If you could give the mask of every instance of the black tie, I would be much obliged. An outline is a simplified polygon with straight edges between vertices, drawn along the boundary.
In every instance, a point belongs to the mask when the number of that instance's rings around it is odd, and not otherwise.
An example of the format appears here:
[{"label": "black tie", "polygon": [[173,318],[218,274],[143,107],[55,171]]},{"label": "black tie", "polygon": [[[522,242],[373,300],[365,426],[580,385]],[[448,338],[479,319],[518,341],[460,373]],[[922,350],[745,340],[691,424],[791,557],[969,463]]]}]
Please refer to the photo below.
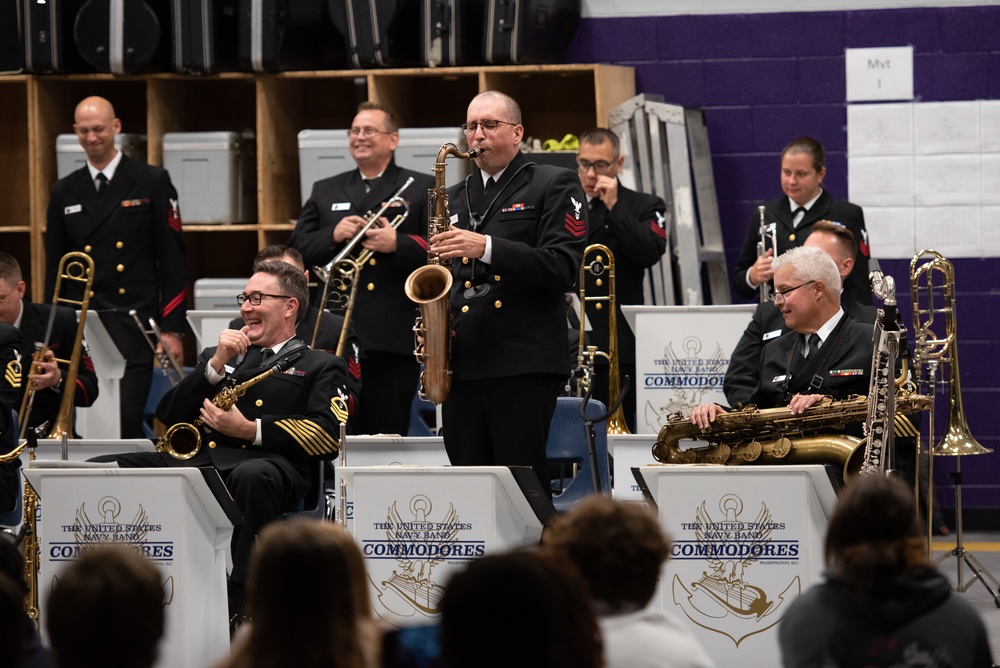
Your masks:
[{"label": "black tie", "polygon": [[496,183],[493,177],[489,177],[486,182],[484,192],[488,196],[491,191]]},{"label": "black tie", "polygon": [[274,354],[274,351],[270,348],[266,348],[261,351],[261,364],[265,364]]},{"label": "black tie", "polygon": [[796,225],[796,219],[801,212],[804,218],[807,210],[803,207],[797,207],[792,213],[792,217],[793,225]]},{"label": "black tie", "polygon": [[806,346],[803,351],[803,355],[807,357],[818,349],[821,342],[818,333],[813,333],[808,336],[806,340]]},{"label": "black tie", "polygon": [[376,183],[379,177],[374,177],[372,178],[364,178],[363,181],[366,193],[369,193]]},{"label": "black tie", "polygon": [[101,196],[103,195],[106,189],[108,182],[108,178],[102,173],[104,172],[99,172],[96,177],[96,181],[95,185],[98,195]]}]

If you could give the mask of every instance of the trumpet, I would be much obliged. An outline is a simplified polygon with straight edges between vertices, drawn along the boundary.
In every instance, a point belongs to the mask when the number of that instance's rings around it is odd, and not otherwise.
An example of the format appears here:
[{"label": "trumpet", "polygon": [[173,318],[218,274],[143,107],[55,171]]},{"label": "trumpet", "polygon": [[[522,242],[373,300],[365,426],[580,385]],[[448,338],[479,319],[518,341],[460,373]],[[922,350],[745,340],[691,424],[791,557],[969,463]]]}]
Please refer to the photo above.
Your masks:
[{"label": "trumpet", "polygon": [[[757,253],[758,257],[763,257],[767,251],[767,241],[770,240],[771,248],[775,256],[777,255],[777,240],[776,223],[765,224],[765,206],[761,205],[758,208],[760,219],[759,233],[760,237],[757,246]],[[762,281],[759,286],[759,292],[760,302],[767,302],[772,301],[771,286],[769,281]]]},{"label": "trumpet", "polygon": [[163,374],[174,387],[184,378],[184,371],[167,347],[163,344],[162,333],[154,318],[148,318],[149,330],[145,328],[137,314],[137,310],[133,309],[128,312],[142,333],[144,338],[152,350]]},{"label": "trumpet", "polygon": [[404,211],[396,216],[389,225],[396,230],[409,216],[409,203],[400,196],[414,181],[414,177],[409,177],[390,199],[377,211],[364,216],[366,223],[348,242],[340,252],[326,265],[313,267],[314,274],[324,285],[310,347],[315,347],[323,312],[331,298],[330,292],[331,284],[337,295],[332,302],[338,310],[344,310],[344,320],[335,355],[342,355],[349,327],[350,320],[357,291],[357,279],[363,267],[371,258],[373,251],[366,249],[361,252],[357,258],[351,259],[349,255],[356,245],[364,239],[368,231],[388,209],[398,205],[403,206]]},{"label": "trumpet", "polygon": [[[584,251],[579,274],[580,323],[578,345],[578,366],[574,375],[578,378],[577,395],[582,397],[589,392],[594,372],[595,358],[599,356],[606,358],[609,366],[608,379],[608,398],[609,406],[619,405],[608,418],[606,427],[609,434],[630,434],[620,403],[616,401],[620,393],[620,374],[618,364],[617,339],[617,315],[615,277],[615,258],[611,250],[603,244],[590,244]],[[586,306],[588,302],[595,303],[595,308],[601,310],[606,303],[609,335],[608,351],[598,351],[596,346],[584,346],[586,317]],[[598,286],[603,285],[605,273],[608,281],[606,295],[587,295],[585,279],[588,272],[596,277]],[[593,260],[588,263],[588,258],[594,253]]]},{"label": "trumpet", "polygon": [[[49,438],[60,438],[63,433],[73,435],[72,418],[75,396],[75,390],[82,350],[82,344],[86,319],[94,277],[94,262],[88,254],[81,252],[69,252],[61,258],[56,273],[56,283],[44,342],[34,355],[24,395],[18,417],[20,428],[20,437],[24,438],[27,433],[29,420],[34,401],[34,392],[31,381],[36,372],[34,362],[43,361],[48,350],[56,315],[56,306],[64,304],[79,308],[78,324],[72,352],[68,359],[55,358],[56,363],[65,364],[69,367],[63,377],[63,394],[58,413],[51,430],[48,434]],[[83,283],[82,299],[76,300],[61,296],[64,280],[73,283]]]}]

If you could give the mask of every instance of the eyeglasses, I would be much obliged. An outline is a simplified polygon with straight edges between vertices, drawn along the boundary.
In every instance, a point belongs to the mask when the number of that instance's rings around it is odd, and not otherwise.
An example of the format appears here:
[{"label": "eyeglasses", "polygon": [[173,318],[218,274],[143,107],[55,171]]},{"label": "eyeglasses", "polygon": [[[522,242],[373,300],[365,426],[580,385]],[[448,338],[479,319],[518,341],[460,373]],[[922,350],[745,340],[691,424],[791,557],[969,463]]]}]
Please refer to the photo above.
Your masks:
[{"label": "eyeglasses", "polygon": [[362,128],[357,127],[353,127],[346,131],[349,137],[357,137],[359,136],[370,137],[376,134],[392,134],[391,132],[383,131],[371,126],[367,126]]},{"label": "eyeglasses", "polygon": [[290,296],[278,295],[257,292],[253,292],[249,294],[241,293],[236,296],[236,300],[239,306],[243,306],[244,302],[249,301],[251,305],[256,306],[260,305],[264,297],[278,299],[290,299]]},{"label": "eyeglasses", "polygon": [[474,134],[479,128],[483,129],[484,133],[496,131],[501,124],[515,126],[519,124],[504,121],[488,119],[477,122],[470,122],[462,123],[460,126],[463,131],[468,134]]},{"label": "eyeglasses", "polygon": [[777,302],[780,297],[783,302],[785,300],[787,295],[796,290],[802,287],[810,284],[816,282],[816,279],[814,279],[785,290],[780,290],[782,291],[775,290],[774,297],[774,301]]},{"label": "eyeglasses", "polygon": [[587,160],[579,159],[576,161],[579,173],[586,174],[592,167],[597,175],[606,173],[614,163],[614,161],[610,162],[602,160],[591,162]]}]

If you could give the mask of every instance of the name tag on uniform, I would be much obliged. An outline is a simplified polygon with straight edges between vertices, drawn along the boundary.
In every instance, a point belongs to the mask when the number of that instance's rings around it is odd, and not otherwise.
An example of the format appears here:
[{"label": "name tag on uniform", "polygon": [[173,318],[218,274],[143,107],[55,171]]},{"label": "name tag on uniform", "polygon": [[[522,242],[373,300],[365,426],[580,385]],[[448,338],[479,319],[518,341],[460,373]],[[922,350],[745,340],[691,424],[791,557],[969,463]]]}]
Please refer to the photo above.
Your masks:
[{"label": "name tag on uniform", "polygon": [[227,376],[231,374],[235,371],[235,367],[225,364],[224,365],[223,370],[223,374]]},{"label": "name tag on uniform", "polygon": [[341,202],[337,203],[333,203],[331,206],[331,211],[345,211],[349,210],[351,205],[350,202]]},{"label": "name tag on uniform", "polygon": [[80,212],[82,211],[82,205],[78,204],[68,206],[64,208],[64,215],[68,215]]},{"label": "name tag on uniform", "polygon": [[771,339],[779,337],[782,333],[782,329],[777,329],[779,330],[774,330],[770,332],[765,333],[762,338],[763,341],[767,341]]},{"label": "name tag on uniform", "polygon": [[786,381],[787,375],[783,374],[781,375],[775,376],[772,381],[772,383],[778,383]]},{"label": "name tag on uniform", "polygon": [[458,221],[458,214],[452,214],[450,217],[450,223],[455,225]]}]

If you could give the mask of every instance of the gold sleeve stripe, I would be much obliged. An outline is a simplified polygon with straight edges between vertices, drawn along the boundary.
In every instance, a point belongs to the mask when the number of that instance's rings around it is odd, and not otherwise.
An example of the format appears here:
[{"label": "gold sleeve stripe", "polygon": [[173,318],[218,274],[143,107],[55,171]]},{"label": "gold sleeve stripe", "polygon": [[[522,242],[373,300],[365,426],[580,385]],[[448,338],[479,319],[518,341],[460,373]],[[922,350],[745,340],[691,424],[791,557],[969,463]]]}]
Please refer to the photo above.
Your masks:
[{"label": "gold sleeve stripe", "polygon": [[894,435],[901,437],[915,437],[919,435],[919,431],[905,415],[896,413],[898,414],[894,414]]},{"label": "gold sleeve stripe", "polygon": [[4,376],[6,381],[14,388],[18,388],[21,386],[22,376],[22,368],[20,362],[15,359],[7,363]]},{"label": "gold sleeve stripe", "polygon": [[284,430],[308,453],[313,456],[319,456],[338,453],[339,444],[318,424],[310,420],[279,420],[274,424]]}]

